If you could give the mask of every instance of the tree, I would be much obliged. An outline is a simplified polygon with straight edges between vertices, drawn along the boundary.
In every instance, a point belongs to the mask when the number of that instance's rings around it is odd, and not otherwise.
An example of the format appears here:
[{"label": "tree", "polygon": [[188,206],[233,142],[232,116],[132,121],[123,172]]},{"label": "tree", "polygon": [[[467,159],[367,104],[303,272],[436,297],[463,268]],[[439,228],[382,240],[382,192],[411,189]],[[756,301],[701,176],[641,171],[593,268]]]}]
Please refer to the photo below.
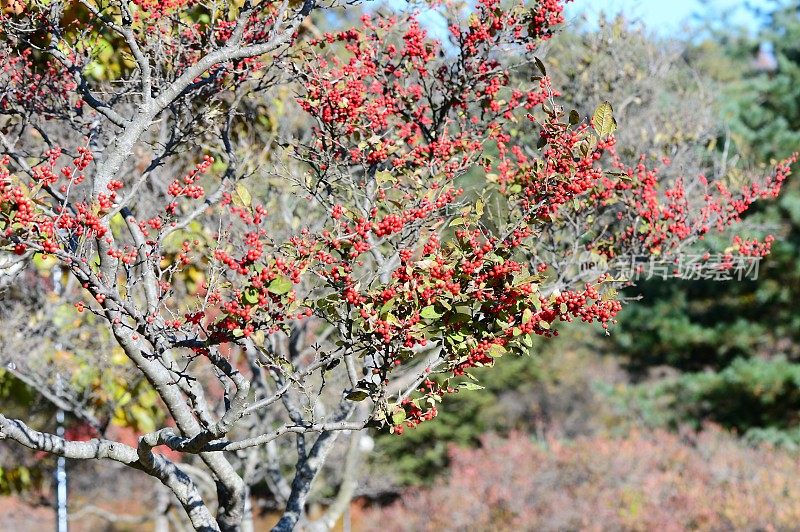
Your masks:
[{"label": "tree", "polygon": [[[774,271],[777,252],[789,243],[782,237],[761,267],[762,282],[678,281],[674,279],[639,283],[625,295],[644,296],[638,304],[626,306],[614,331],[605,341],[581,328],[572,336],[563,333],[559,343],[538,342],[533,348],[536,358],[504,359],[500,366],[477,374],[486,390],[478,394],[461,394],[440,407],[436,421],[398,438],[386,434],[377,440],[375,464],[392,473],[398,484],[418,484],[446,474],[448,444],[477,446],[486,432],[501,434],[515,429],[542,437],[576,437],[619,428],[616,423],[630,424],[630,418],[643,417],[651,422],[673,426],[691,420],[699,426],[706,417],[740,430],[743,423],[731,423],[732,402],[711,401],[713,397],[737,396],[742,389],[720,387],[719,393],[697,393],[697,386],[673,386],[652,380],[630,387],[621,385],[620,376],[605,373],[598,354],[612,353],[638,383],[642,378],[640,371],[665,363],[681,371],[724,364],[733,345],[740,352],[765,343],[768,336],[781,334],[777,329],[799,330],[775,316],[779,312],[789,313],[790,307],[771,300],[770,305],[754,305],[752,298],[739,300],[738,291],[769,290],[763,281],[765,271]],[[547,43],[545,56],[551,78],[562,94],[557,101],[566,108],[579,108],[614,98],[614,117],[625,126],[615,133],[620,152],[631,158],[643,153],[672,160],[661,176],[734,174],[742,171],[742,155],[715,149],[720,132],[733,125],[717,117],[719,105],[732,101],[719,95],[741,81],[744,74],[734,67],[721,68],[729,78],[722,80],[701,63],[725,64],[709,51],[698,57],[696,46],[679,38],[653,35],[640,25],[619,16],[588,21],[585,27],[566,27]],[[790,413],[795,407],[785,393],[777,400],[762,392],[761,397]],[[634,412],[627,420],[598,410],[611,405]],[[535,74],[536,65],[527,65],[512,73],[521,81]],[[695,318],[698,309],[719,332],[704,331]],[[752,401],[742,413],[744,420],[756,418],[764,408],[754,410]],[[752,381],[752,391],[775,388],[773,382]],[[733,314],[719,310],[730,301],[740,304]],[[759,318],[760,327],[745,326],[743,316]],[[752,97],[737,99],[744,108],[751,108]],[[699,290],[686,287],[705,285],[705,297],[701,299]],[[795,184],[790,181],[781,194],[783,199]],[[531,145],[535,143],[539,131],[529,131]],[[712,383],[703,372],[698,382]],[[723,323],[728,316],[737,319],[727,326]],[[612,381],[598,386],[606,374]],[[685,384],[695,383],[689,374]],[[724,33],[713,41],[723,41]]]},{"label": "tree", "polygon": [[[451,21],[445,41],[431,39],[413,12],[365,16],[358,27],[316,37],[302,26],[312,10],[336,7],[314,2],[79,1],[9,3],[0,21],[4,69],[0,81],[3,159],[0,174],[0,227],[10,276],[30,271],[33,258],[49,257],[58,294],[96,335],[67,337],[71,349],[93,354],[99,367],[119,365],[132,372],[131,383],[153,390],[165,421],[126,444],[105,433],[113,396],[97,404],[75,399],[84,391],[63,377],[64,365],[32,334],[7,339],[32,382],[96,431],[89,441],[68,440],[0,415],[0,436],[37,451],[79,459],[108,459],[142,471],[169,488],[197,530],[237,530],[247,525],[249,489],[263,483],[283,512],[276,528],[331,527],[352,496],[361,429],[373,427],[397,433],[435,417],[438,403],[449,393],[480,388],[470,378],[473,367],[490,366],[502,355],[529,351],[532,336],[556,337],[558,323],[576,319],[609,325],[621,307],[615,288],[632,282],[627,270],[633,258],[657,256],[668,263],[690,244],[736,223],[755,200],[777,196],[791,161],[779,164],[773,174],[746,181],[660,179],[644,157],[629,168],[616,153],[612,105],[603,102],[589,119],[561,108],[536,51],[562,21],[563,2],[551,0],[502,6],[495,0],[483,0],[468,13],[446,12]],[[312,522],[305,512],[313,484],[334,452],[342,452],[343,472],[331,479],[339,488],[323,517]],[[295,120],[271,125],[269,109],[284,91],[296,91]],[[739,255],[765,254],[770,243],[736,238]],[[540,71],[532,81],[519,81],[509,73],[525,63]],[[334,447],[342,433],[351,439],[345,451]],[[730,268],[735,258],[731,253],[713,268]],[[48,371],[63,376],[52,383],[41,376]],[[538,145],[525,142],[537,130]]]}]

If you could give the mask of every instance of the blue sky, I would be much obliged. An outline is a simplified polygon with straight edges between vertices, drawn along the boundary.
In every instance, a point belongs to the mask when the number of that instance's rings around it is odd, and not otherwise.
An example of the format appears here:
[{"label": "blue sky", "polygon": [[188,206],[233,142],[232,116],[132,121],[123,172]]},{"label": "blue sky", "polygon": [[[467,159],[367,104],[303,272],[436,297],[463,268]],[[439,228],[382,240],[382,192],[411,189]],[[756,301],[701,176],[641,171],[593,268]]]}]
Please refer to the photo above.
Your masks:
[{"label": "blue sky", "polygon": [[[621,11],[625,12],[631,18],[641,19],[651,28],[662,33],[674,33],[680,31],[683,23],[691,18],[692,14],[706,12],[700,0],[575,0],[568,8],[568,14],[573,17],[583,12],[596,14],[602,11],[614,14]],[[735,8],[738,14],[736,21],[741,23],[755,25],[754,21],[744,10],[745,0],[709,0],[704,3],[713,10]],[[749,0],[749,4],[766,6],[771,4],[773,0]],[[590,20],[597,17],[589,16]]]}]

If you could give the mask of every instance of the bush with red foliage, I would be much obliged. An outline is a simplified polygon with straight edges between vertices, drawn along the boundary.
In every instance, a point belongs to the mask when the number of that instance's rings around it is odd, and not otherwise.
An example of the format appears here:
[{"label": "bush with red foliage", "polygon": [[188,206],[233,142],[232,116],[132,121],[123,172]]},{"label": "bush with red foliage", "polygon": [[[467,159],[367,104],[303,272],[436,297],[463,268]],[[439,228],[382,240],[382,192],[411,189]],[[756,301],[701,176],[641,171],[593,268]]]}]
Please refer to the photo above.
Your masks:
[{"label": "bush with red foliage", "polygon": [[474,530],[755,530],[793,529],[800,519],[800,465],[796,456],[766,446],[751,448],[719,429],[710,426],[702,432],[679,435],[663,431],[651,433],[634,432],[625,437],[596,436],[569,442],[553,441],[537,442],[517,432],[504,439],[486,436],[480,449],[451,449],[451,471],[431,489],[410,490],[392,507],[368,509],[362,519],[366,530],[401,531]]}]

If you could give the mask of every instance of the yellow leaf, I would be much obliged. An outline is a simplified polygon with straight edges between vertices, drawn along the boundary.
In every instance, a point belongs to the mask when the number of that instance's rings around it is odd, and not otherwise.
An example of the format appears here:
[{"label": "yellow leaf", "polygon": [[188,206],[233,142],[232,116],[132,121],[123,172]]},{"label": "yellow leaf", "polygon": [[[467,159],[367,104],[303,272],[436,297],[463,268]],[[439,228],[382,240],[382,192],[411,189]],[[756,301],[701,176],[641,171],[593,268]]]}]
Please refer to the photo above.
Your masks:
[{"label": "yellow leaf", "polygon": [[597,108],[593,116],[593,126],[595,130],[600,137],[605,137],[612,134],[617,128],[617,124],[615,119],[613,116],[613,108],[609,101],[605,101]]},{"label": "yellow leaf", "polygon": [[[242,206],[248,207],[252,204],[252,197],[248,189],[241,183],[236,185],[236,195],[240,201]],[[233,201],[237,204],[239,202]],[[233,199],[236,200],[236,197]]]}]

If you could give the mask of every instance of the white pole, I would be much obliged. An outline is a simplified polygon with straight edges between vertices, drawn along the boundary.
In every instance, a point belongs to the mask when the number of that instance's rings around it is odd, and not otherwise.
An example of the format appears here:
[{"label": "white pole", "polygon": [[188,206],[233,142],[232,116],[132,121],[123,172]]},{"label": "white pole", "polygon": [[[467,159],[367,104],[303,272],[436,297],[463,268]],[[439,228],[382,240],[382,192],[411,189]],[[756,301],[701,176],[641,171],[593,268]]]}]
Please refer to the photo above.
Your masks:
[{"label": "white pole", "polygon": [[[56,469],[57,501],[57,532],[68,532],[67,494],[67,482],[66,461],[64,457],[58,457]],[[64,424],[64,411],[60,409],[56,413],[57,427],[56,434],[63,438],[65,433]]]},{"label": "white pole", "polygon": [[[56,532],[68,532],[67,491],[67,482],[66,461],[64,457],[58,457],[55,474],[56,486],[56,505],[57,515]],[[62,439],[65,435],[65,413],[60,407],[56,414],[56,435]],[[61,294],[62,287],[61,280],[61,269],[56,265],[53,270],[53,284],[54,290],[57,295]],[[57,374],[56,379],[57,393],[60,395],[62,391],[62,383],[60,374]],[[56,344],[57,351],[61,348],[60,344]]]}]

